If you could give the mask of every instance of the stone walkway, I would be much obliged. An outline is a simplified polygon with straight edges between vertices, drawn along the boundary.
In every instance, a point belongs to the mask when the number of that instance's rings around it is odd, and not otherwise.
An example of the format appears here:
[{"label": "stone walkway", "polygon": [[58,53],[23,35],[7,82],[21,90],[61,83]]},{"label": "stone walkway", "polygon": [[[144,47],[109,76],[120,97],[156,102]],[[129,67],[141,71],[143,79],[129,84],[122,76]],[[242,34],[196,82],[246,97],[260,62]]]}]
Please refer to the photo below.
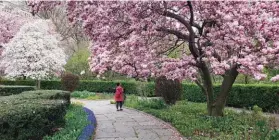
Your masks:
[{"label": "stone walkway", "polygon": [[96,116],[97,122],[97,127],[95,136],[94,140],[183,140],[179,133],[168,124],[160,120],[159,120],[152,116],[135,110],[124,108],[124,111],[116,111],[115,105],[110,104],[110,101],[107,100],[103,101],[85,101],[77,100],[84,103],[84,106],[92,110]]}]

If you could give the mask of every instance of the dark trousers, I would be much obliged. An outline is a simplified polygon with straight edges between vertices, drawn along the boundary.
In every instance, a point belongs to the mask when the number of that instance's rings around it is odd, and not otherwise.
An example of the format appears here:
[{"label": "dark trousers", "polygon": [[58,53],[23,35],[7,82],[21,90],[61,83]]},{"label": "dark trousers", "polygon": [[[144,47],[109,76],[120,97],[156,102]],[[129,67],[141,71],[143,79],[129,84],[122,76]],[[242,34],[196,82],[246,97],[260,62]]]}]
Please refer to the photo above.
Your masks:
[{"label": "dark trousers", "polygon": [[119,106],[121,110],[122,109],[123,101],[117,101],[116,103],[116,107],[118,110]]}]

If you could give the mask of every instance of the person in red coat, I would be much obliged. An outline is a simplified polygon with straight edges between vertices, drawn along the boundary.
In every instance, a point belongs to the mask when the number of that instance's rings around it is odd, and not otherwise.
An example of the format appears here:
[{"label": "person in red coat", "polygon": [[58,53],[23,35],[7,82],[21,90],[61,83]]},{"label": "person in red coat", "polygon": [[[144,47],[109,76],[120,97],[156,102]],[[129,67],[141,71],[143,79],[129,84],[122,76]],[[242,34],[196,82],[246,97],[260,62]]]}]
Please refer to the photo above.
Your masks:
[{"label": "person in red coat", "polygon": [[115,98],[117,111],[122,111],[123,110],[122,107],[124,99],[124,97],[123,88],[122,88],[120,83],[117,83],[117,85],[114,98]]}]

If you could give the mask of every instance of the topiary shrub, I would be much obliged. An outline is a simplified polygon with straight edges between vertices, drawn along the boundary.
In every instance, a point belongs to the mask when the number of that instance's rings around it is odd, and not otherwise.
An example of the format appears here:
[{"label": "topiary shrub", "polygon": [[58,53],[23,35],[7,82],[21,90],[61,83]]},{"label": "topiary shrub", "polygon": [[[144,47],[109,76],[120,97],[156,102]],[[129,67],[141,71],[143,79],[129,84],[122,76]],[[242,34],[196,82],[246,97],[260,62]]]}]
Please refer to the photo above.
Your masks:
[{"label": "topiary shrub", "polygon": [[20,99],[16,97],[20,95],[12,95],[10,96],[0,97],[0,140],[35,140],[42,139],[45,135],[53,133],[52,129],[57,128],[63,126],[64,122],[65,122],[64,117],[66,113],[66,102],[63,100],[57,100],[35,99]]},{"label": "topiary shrub", "polygon": [[72,92],[78,87],[79,81],[79,77],[76,75],[70,73],[66,73],[68,74],[63,75],[61,80],[62,86],[64,90]]},{"label": "topiary shrub", "polygon": [[167,78],[163,76],[156,79],[155,88],[155,94],[158,95],[156,96],[161,95],[167,104],[175,104],[175,102],[181,98],[182,90],[182,85],[179,80],[176,79],[176,80],[167,79]]}]

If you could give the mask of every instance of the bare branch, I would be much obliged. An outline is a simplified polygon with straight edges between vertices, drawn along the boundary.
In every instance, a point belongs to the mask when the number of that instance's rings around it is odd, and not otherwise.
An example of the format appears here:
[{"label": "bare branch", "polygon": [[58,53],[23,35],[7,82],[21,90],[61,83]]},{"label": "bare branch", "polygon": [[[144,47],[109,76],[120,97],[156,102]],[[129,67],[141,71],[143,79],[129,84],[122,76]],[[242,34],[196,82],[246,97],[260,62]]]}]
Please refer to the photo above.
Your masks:
[{"label": "bare branch", "polygon": [[193,81],[201,88],[203,93],[205,94],[206,92],[206,90],[202,84],[197,80]]},{"label": "bare branch", "polygon": [[181,32],[176,30],[170,29],[163,27],[161,27],[157,29],[157,31],[161,31],[167,33],[172,34],[177,36],[177,38],[182,39],[188,41],[189,41],[189,36],[184,34]]},{"label": "bare branch", "polygon": [[190,13],[190,24],[192,27],[193,23],[194,17],[192,4],[191,3],[190,1],[187,1],[188,7],[189,5]]}]

